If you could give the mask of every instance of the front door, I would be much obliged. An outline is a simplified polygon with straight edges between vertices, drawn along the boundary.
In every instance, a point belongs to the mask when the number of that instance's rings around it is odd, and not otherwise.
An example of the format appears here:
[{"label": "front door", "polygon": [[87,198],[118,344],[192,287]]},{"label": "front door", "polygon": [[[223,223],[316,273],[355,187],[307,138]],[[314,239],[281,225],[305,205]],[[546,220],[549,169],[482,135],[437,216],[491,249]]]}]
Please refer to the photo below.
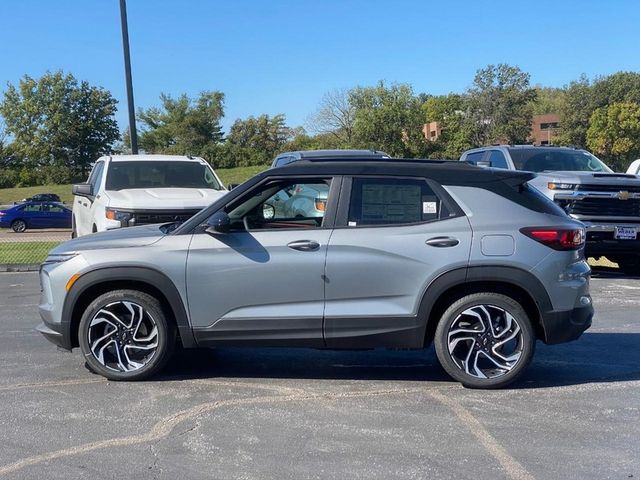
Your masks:
[{"label": "front door", "polygon": [[290,195],[293,185],[306,184],[315,185],[332,183],[330,178],[294,178],[285,180],[267,180],[224,208],[231,220],[231,230],[226,233],[194,233],[190,247],[187,262],[187,289],[190,314],[196,337],[200,344],[245,344],[253,342],[257,345],[323,346],[322,326],[324,305],[324,266],[331,227],[324,216],[284,216],[283,211],[273,205],[275,199]]}]

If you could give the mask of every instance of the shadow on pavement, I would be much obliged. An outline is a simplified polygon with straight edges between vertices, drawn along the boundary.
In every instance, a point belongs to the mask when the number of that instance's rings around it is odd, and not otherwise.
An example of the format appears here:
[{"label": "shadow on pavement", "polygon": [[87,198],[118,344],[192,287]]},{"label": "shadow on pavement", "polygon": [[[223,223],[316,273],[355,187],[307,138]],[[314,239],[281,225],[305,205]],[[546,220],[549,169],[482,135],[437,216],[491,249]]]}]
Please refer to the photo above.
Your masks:
[{"label": "shadow on pavement", "polygon": [[[213,350],[183,350],[178,353],[162,375],[153,380],[174,380],[204,378],[300,379],[327,379],[453,382],[444,372],[438,363],[433,348],[415,351],[370,350],[366,351],[327,351],[306,349],[266,348],[220,348]],[[523,377],[512,388],[537,388],[585,384],[597,382],[622,382],[640,379],[640,333],[585,333],[581,338],[572,343],[550,346],[538,342],[533,362]]]}]

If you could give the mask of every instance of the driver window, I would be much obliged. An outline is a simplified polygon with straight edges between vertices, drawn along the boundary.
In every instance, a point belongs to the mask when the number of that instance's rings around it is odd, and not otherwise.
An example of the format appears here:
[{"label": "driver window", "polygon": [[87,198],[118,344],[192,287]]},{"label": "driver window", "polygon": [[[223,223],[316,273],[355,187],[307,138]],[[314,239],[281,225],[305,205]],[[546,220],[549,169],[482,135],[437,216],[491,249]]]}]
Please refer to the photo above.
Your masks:
[{"label": "driver window", "polygon": [[232,230],[287,229],[306,229],[321,228],[327,204],[330,183],[329,179],[290,179],[270,182],[253,191],[238,204],[231,205],[228,209]]}]

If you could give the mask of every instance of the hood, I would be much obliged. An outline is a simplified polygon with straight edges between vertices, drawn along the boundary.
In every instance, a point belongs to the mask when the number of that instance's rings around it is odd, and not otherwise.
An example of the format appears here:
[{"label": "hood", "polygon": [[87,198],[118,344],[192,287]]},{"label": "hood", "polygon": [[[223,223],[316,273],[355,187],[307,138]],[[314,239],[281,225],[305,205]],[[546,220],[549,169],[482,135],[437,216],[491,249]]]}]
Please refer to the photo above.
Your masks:
[{"label": "hood", "polygon": [[201,209],[209,205],[226,193],[226,191],[218,191],[210,189],[180,188],[146,188],[142,189],[125,189],[117,191],[113,190],[105,192],[109,200],[109,207],[126,209],[173,210],[182,208],[187,209]]},{"label": "hood", "polygon": [[622,188],[627,187],[640,187],[640,176],[621,173],[587,172],[580,171],[559,171],[555,172],[542,172],[538,173],[536,178],[530,183],[544,183],[551,182],[575,184],[583,184],[599,186],[618,186]]},{"label": "hood", "polygon": [[54,248],[50,253],[56,254],[70,252],[110,248],[125,248],[151,245],[166,235],[160,229],[161,225],[156,224],[135,227],[121,228],[104,232],[95,233],[67,241]]}]

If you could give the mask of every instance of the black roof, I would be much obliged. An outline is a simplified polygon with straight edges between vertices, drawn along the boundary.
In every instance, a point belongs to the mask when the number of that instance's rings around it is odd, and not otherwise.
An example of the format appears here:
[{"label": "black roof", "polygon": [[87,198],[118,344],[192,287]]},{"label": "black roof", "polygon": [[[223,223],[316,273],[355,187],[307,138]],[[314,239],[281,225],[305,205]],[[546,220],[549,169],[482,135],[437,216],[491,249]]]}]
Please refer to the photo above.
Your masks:
[{"label": "black roof", "polygon": [[445,185],[474,185],[491,182],[502,181],[511,184],[521,184],[535,177],[533,173],[478,167],[464,162],[441,160],[406,159],[364,159],[357,161],[340,160],[340,161],[325,160],[305,161],[304,159],[283,167],[273,168],[258,175],[262,177],[280,175],[290,176],[299,175],[370,175],[425,176]]}]

